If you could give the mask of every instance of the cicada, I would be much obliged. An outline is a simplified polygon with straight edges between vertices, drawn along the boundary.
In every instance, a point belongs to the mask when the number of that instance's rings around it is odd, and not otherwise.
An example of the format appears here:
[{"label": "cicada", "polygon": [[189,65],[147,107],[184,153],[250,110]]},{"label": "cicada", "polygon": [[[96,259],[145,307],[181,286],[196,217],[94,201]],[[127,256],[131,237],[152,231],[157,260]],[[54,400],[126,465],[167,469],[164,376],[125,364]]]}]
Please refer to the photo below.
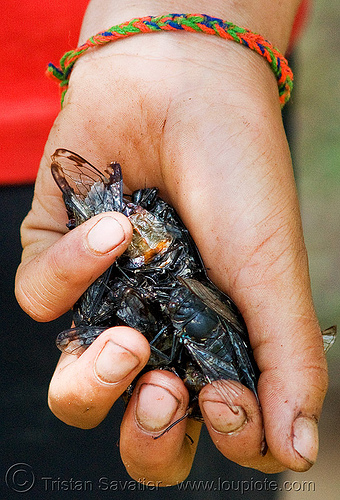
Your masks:
[{"label": "cicada", "polygon": [[[198,404],[198,393],[205,384],[210,383],[215,387],[223,401],[232,408],[234,399],[244,385],[254,393],[260,406],[257,390],[258,369],[254,360],[245,323],[238,309],[232,299],[216,287],[209,279],[200,254],[191,236],[174,209],[158,196],[157,188],[138,189],[129,196],[123,195],[123,180],[119,163],[112,163],[105,168],[103,173],[77,154],[64,149],[57,149],[52,157],[51,172],[62,193],[69,220],[67,227],[72,229],[95,215],[109,211],[118,211],[127,216],[133,227],[133,238],[128,248],[85,292],[73,306],[74,327],[59,334],[57,338],[57,346],[64,352],[78,354],[85,349],[108,327],[126,325],[139,330],[150,343],[151,355],[145,370],[160,369],[171,370],[181,377],[189,392],[190,400],[187,415],[195,419],[202,420]],[[335,328],[327,330],[327,343],[331,344],[335,335]]]}]

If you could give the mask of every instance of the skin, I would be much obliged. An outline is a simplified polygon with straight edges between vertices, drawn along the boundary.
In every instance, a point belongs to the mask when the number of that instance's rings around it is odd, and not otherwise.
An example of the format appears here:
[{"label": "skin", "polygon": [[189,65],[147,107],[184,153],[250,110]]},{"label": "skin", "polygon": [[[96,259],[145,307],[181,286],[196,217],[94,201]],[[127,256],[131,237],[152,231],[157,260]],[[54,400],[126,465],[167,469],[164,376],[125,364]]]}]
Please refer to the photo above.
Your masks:
[{"label": "skin", "polygon": [[[114,159],[122,164],[126,192],[146,186],[158,186],[163,198],[175,207],[197,243],[211,279],[234,299],[246,321],[255,358],[261,372],[258,387],[262,408],[260,412],[253,394],[245,388],[235,392],[233,412],[210,385],[203,388],[200,395],[200,404],[211,438],[223,455],[240,464],[269,472],[290,468],[296,471],[306,471],[317,456],[317,425],[327,386],[327,372],[319,326],[312,303],[307,259],[289,150],[282,124],[276,80],[265,60],[250,50],[219,38],[187,33],[161,33],[127,39],[89,52],[76,63],[63,109],[52,128],[41,163],[32,208],[22,225],[23,258],[17,274],[16,292],[19,303],[37,321],[50,321],[67,311],[81,294],[126,248],[131,238],[131,225],[122,214],[106,214],[106,232],[89,233],[103,216],[97,216],[67,234],[65,224],[67,220],[61,194],[50,173],[50,157],[58,146],[73,150],[101,169]],[[152,438],[185,413],[189,396],[183,384],[173,373],[155,371],[140,378],[121,424],[120,450],[123,461],[131,477],[165,486],[184,480],[191,468],[200,431],[200,423],[186,419],[157,441]],[[48,404],[57,416],[70,425],[88,428],[98,425],[121,394],[147,362],[150,348],[144,337],[133,329],[117,327],[106,331],[80,357],[63,354],[52,378]],[[143,2],[117,1],[113,9],[111,1],[91,1],[82,30],[81,41],[102,29],[137,16],[167,12],[206,12],[261,33],[285,52],[298,1],[274,2],[266,0],[241,2]],[[260,453],[264,427],[269,450],[263,458]]]}]

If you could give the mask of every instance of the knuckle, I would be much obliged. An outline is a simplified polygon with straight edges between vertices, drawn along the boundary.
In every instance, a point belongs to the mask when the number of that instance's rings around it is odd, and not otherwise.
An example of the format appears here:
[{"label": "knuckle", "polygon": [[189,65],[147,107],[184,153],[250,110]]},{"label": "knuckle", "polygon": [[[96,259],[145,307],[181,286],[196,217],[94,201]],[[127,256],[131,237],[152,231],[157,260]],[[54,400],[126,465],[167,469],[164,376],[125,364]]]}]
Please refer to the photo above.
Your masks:
[{"label": "knuckle", "polygon": [[44,257],[33,259],[24,266],[20,265],[17,272],[15,287],[15,294],[18,302],[22,309],[34,320],[40,322],[50,321],[58,317],[69,309],[88,285],[88,281],[82,286],[81,280],[84,280],[84,274],[80,273],[80,277],[76,278],[75,266],[65,264],[62,252],[51,249]]},{"label": "knuckle", "polygon": [[49,321],[56,318],[58,316],[53,312],[53,308],[48,306],[39,294],[37,289],[32,289],[31,283],[26,283],[26,280],[21,280],[17,279],[15,287],[15,294],[17,301],[22,309],[34,320],[38,322],[44,322]]}]

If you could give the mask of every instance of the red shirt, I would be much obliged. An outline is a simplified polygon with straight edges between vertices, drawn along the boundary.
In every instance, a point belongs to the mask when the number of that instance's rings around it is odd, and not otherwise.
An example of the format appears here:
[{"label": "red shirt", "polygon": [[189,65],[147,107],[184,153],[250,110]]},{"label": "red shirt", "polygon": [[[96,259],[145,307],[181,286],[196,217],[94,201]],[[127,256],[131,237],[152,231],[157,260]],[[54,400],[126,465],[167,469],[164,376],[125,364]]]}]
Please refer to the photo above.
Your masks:
[{"label": "red shirt", "polygon": [[0,54],[1,74],[3,88],[0,98],[0,184],[29,183],[34,182],[47,137],[54,120],[60,109],[60,95],[58,85],[44,75],[49,61],[57,63],[64,52],[77,46],[81,22],[89,0],[55,0],[51,1],[21,0],[6,0],[2,7],[1,34],[2,46]]},{"label": "red shirt", "polygon": [[[54,120],[60,109],[60,94],[58,85],[44,75],[48,62],[58,63],[64,52],[76,48],[82,19],[89,0],[56,0],[49,2],[30,0],[6,0],[2,8],[2,48],[0,55],[3,89],[0,99],[0,185],[34,182],[47,137]],[[293,31],[295,35],[300,29],[302,19],[306,16],[305,8],[308,0],[303,0]]]}]

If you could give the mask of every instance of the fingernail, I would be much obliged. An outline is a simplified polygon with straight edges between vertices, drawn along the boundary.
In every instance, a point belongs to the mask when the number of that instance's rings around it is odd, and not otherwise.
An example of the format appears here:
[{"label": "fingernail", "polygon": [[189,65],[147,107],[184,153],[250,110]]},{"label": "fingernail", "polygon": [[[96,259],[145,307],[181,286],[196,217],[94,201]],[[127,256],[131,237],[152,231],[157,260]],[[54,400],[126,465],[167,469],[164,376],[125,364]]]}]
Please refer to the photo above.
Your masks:
[{"label": "fingernail", "polygon": [[227,405],[223,403],[210,401],[203,401],[203,407],[204,411],[212,426],[216,431],[227,434],[231,434],[241,430],[247,421],[246,414],[241,406],[236,406],[231,408]]},{"label": "fingernail", "polygon": [[132,353],[123,347],[109,340],[104,346],[97,358],[95,364],[95,373],[100,380],[107,383],[116,383],[121,381],[137,367],[139,363],[139,359]]},{"label": "fingernail", "polygon": [[125,238],[125,234],[123,228],[119,222],[114,218],[110,216],[105,216],[98,221],[91,229],[87,235],[87,239],[88,245],[91,250],[96,253],[103,254],[109,252],[123,242]]},{"label": "fingernail", "polygon": [[169,391],[159,386],[151,384],[142,384],[139,391],[138,400],[136,410],[136,416],[137,420],[143,429],[151,432],[160,431],[169,426],[178,408],[180,402]]},{"label": "fingernail", "polygon": [[293,445],[296,452],[312,466],[315,462],[317,457],[318,449],[318,431],[317,424],[315,420],[311,418],[301,416],[296,419],[293,424]]}]

